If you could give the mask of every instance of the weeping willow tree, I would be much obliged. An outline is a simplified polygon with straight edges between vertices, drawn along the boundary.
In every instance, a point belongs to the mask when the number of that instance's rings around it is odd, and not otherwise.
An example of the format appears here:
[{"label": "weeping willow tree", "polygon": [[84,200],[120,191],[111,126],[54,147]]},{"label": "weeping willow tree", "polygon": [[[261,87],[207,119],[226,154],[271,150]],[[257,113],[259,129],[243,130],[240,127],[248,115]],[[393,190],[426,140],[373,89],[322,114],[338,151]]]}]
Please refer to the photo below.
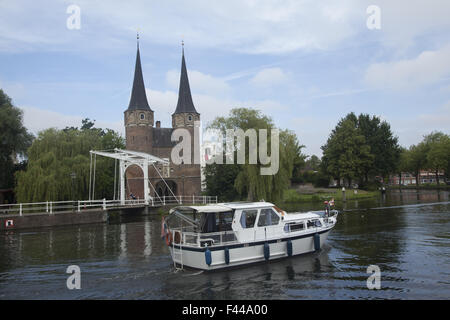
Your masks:
[{"label": "weeping willow tree", "polygon": [[[62,201],[76,199],[85,199],[89,198],[90,150],[110,150],[116,148],[124,148],[124,139],[117,133],[109,129],[93,128],[94,123],[85,118],[80,129],[72,127],[61,130],[52,128],[40,132],[28,151],[28,166],[26,171],[20,171],[16,173],[17,186],[15,191],[18,202]],[[113,159],[98,157],[96,165],[95,199],[103,198],[112,199],[114,191],[114,172],[115,164]],[[70,176],[75,172],[75,180]]]},{"label": "weeping willow tree", "polygon": [[[279,168],[275,175],[261,175],[261,168],[268,166],[261,163],[259,157],[256,164],[250,164],[249,157],[250,152],[249,143],[241,145],[234,141],[234,160],[240,148],[245,148],[245,164],[230,165],[224,164],[222,166],[239,166],[234,183],[234,187],[239,194],[251,201],[264,199],[265,200],[276,202],[282,199],[283,193],[289,186],[293,171],[295,162],[300,158],[304,158],[300,151],[304,146],[300,145],[296,136],[292,131],[286,130],[280,130],[279,137]],[[260,111],[246,108],[237,108],[230,111],[229,117],[217,117],[209,126],[210,129],[218,129],[226,136],[226,129],[242,129],[244,132],[249,129],[266,129],[268,133],[267,142],[267,150],[271,150],[271,129],[275,128],[272,119],[262,114]],[[261,146],[261,142],[257,134],[257,151]],[[210,181],[215,180],[210,177]]]}]

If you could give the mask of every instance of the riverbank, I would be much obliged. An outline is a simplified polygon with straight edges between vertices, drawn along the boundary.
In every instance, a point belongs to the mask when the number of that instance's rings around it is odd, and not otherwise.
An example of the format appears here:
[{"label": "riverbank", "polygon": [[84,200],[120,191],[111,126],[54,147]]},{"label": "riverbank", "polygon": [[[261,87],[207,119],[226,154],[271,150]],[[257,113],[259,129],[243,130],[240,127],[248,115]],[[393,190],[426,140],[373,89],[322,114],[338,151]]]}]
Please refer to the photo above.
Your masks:
[{"label": "riverbank", "polygon": [[416,184],[404,186],[393,185],[388,187],[390,189],[398,190],[403,189],[407,189],[426,190],[450,190],[450,185],[447,185],[443,183],[442,183],[438,186],[435,184],[422,184],[418,186],[414,185]]},{"label": "riverbank", "polygon": [[[343,201],[343,193],[341,189],[335,188],[315,188],[310,185],[298,185],[288,189],[284,192],[283,201],[288,203],[293,202],[322,202],[334,198],[336,202]],[[346,189],[345,194],[345,200],[354,200],[372,198],[378,197],[380,195],[380,191],[367,191],[359,189]]]}]

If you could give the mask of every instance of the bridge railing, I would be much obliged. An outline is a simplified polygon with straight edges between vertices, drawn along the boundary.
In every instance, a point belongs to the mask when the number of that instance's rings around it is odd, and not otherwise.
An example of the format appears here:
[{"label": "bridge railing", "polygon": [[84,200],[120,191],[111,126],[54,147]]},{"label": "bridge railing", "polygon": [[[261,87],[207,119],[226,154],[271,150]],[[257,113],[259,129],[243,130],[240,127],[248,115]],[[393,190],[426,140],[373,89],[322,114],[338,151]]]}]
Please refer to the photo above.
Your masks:
[{"label": "bridge railing", "polygon": [[0,214],[18,214],[22,216],[25,213],[43,213],[43,212],[51,214],[62,211],[75,211],[76,205],[76,201],[48,201],[44,202],[25,203],[13,204],[4,204],[0,205]]},{"label": "bridge railing", "polygon": [[217,196],[163,196],[152,198],[147,202],[143,199],[128,199],[123,202],[120,200],[108,200],[104,199],[98,200],[59,201],[51,201],[30,203],[10,204],[6,204],[0,205],[0,214],[19,214],[21,217],[23,214],[42,213],[54,214],[55,212],[70,211],[75,211],[79,212],[91,209],[100,209],[107,210],[108,208],[121,207],[146,206],[152,206],[150,207],[169,205],[196,204],[206,204],[217,203]]}]

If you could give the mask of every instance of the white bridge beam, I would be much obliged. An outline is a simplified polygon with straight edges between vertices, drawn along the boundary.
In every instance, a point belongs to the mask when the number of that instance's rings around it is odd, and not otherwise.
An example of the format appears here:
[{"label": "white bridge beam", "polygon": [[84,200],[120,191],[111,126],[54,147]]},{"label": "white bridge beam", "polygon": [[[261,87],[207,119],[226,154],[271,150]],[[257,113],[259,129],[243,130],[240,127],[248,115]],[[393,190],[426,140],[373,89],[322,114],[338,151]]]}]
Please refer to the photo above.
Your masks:
[{"label": "white bridge beam", "polygon": [[[112,152],[104,151],[99,151],[91,150],[90,152],[91,154],[98,155],[119,160],[120,188],[120,198],[121,204],[125,204],[126,197],[125,192],[125,173],[127,168],[132,165],[137,165],[142,169],[144,176],[144,199],[146,204],[148,205],[152,198],[150,195],[149,184],[148,169],[149,165],[161,164],[166,165],[171,164],[168,160],[157,157],[146,153],[127,150],[116,149]],[[165,182],[163,177],[158,173],[161,179]],[[172,190],[169,189],[173,195]]]}]

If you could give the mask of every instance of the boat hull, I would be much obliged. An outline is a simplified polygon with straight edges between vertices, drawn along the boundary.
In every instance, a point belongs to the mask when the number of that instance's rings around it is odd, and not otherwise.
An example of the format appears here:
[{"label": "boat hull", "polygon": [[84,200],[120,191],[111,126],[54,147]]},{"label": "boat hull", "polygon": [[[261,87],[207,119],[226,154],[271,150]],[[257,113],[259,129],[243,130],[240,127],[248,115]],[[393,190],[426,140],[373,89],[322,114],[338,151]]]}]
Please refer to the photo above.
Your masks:
[{"label": "boat hull", "polygon": [[176,245],[169,247],[174,263],[187,267],[204,270],[214,270],[272,260],[309,253],[319,250],[326,241],[331,228],[318,232],[305,234],[278,239],[274,239],[265,241],[258,241],[214,247],[203,247],[205,248],[182,246]]}]

